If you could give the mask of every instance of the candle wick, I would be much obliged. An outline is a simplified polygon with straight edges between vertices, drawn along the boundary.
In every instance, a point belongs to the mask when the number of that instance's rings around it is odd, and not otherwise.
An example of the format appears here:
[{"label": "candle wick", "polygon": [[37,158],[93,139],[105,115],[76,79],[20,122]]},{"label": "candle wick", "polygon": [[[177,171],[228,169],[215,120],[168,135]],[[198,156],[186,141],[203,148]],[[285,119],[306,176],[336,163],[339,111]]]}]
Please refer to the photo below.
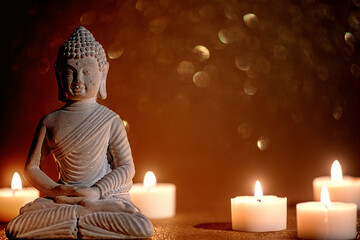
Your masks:
[{"label": "candle wick", "polygon": [[261,202],[261,199],[257,199],[257,202]]}]

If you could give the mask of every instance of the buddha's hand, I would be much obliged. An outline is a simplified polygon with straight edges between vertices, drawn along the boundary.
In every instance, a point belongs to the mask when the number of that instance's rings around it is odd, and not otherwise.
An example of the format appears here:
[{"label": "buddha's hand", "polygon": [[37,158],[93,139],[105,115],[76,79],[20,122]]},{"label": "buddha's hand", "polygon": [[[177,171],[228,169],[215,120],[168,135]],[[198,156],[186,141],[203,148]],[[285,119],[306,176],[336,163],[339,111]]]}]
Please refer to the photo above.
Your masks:
[{"label": "buddha's hand", "polygon": [[59,185],[53,188],[51,192],[52,192],[52,196],[50,197],[65,196],[77,196],[76,189],[76,187],[71,185],[59,184]]},{"label": "buddha's hand", "polygon": [[74,187],[74,189],[68,192],[69,194],[56,196],[55,199],[57,203],[72,204],[78,204],[83,201],[86,200],[96,200],[100,198],[100,190],[96,187]]}]

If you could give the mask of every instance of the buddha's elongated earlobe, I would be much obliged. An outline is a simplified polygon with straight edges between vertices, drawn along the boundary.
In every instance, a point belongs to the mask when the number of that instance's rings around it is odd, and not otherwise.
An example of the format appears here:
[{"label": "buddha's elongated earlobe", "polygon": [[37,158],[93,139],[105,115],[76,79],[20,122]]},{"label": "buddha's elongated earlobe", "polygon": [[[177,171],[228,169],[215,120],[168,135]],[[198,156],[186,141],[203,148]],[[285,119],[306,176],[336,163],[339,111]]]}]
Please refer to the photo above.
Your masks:
[{"label": "buddha's elongated earlobe", "polygon": [[107,95],[106,86],[106,80],[109,68],[109,64],[106,62],[103,67],[100,71],[101,75],[99,89],[98,94],[98,98],[101,99],[106,99]]}]

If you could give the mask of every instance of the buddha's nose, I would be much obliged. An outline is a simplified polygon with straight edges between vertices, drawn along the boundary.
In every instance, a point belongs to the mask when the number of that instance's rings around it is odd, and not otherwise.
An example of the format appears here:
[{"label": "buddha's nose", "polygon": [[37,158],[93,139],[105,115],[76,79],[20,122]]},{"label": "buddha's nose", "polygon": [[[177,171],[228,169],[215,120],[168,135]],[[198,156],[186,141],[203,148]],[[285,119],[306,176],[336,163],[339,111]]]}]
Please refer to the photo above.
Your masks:
[{"label": "buddha's nose", "polygon": [[76,74],[75,78],[74,79],[74,83],[78,83],[79,84],[84,83],[82,74]]}]

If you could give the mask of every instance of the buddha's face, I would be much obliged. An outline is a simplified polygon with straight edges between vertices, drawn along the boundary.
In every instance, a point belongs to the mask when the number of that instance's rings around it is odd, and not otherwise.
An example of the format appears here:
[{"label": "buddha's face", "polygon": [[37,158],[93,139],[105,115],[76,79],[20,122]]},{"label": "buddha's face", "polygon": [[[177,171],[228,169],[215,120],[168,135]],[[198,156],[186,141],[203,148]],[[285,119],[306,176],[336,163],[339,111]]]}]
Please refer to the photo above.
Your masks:
[{"label": "buddha's face", "polygon": [[64,91],[68,100],[77,101],[84,100],[92,98],[96,98],[98,92],[101,79],[101,73],[99,70],[98,63],[96,59],[92,57],[88,57],[80,59],[67,59],[63,66],[61,76],[62,83]]}]

